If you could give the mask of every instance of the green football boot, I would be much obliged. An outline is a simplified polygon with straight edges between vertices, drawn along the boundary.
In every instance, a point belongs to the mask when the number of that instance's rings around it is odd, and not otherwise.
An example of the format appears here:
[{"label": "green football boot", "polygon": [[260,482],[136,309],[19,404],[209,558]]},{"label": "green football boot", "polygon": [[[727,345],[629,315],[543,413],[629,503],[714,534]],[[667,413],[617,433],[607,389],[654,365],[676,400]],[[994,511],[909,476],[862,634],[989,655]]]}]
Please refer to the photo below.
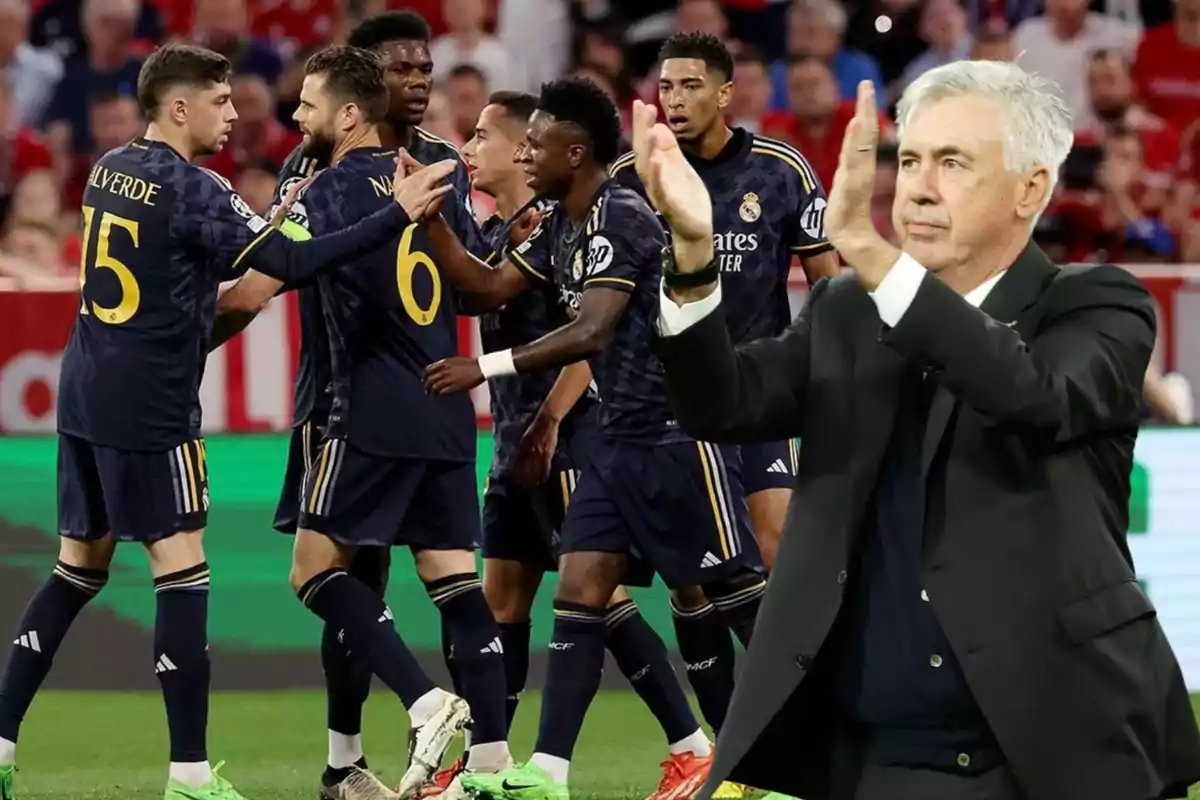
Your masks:
[{"label": "green football boot", "polygon": [[481,800],[569,800],[569,792],[567,784],[554,781],[543,769],[531,763],[527,763],[502,772],[489,774],[479,773],[463,773],[462,778],[462,787],[470,795]]},{"label": "green football boot", "polygon": [[199,787],[189,787],[173,779],[169,781],[164,796],[164,800],[248,800],[234,789],[232,785],[217,773],[225,763],[220,761],[212,770],[212,777],[209,782]]}]

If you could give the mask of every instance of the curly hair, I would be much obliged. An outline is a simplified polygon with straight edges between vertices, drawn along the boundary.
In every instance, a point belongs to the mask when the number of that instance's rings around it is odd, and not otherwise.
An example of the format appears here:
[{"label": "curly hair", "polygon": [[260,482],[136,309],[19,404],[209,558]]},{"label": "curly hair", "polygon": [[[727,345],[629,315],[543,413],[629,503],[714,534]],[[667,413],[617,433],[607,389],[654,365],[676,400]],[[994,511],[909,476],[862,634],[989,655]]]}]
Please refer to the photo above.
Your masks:
[{"label": "curly hair", "polygon": [[607,94],[596,84],[587,78],[567,77],[547,83],[542,86],[537,108],[552,116],[559,122],[569,122],[581,128],[589,138],[593,157],[599,164],[606,165],[616,158],[620,150],[621,126],[618,110]]}]

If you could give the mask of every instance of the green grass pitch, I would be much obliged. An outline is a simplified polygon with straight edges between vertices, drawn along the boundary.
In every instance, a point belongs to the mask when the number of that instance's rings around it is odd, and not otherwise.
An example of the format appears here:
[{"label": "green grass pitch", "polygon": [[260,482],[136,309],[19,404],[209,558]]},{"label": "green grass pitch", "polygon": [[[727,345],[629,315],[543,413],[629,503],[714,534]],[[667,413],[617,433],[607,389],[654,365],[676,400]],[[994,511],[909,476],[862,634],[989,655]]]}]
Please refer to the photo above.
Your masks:
[{"label": "green grass pitch", "polygon": [[[19,800],[158,800],[165,786],[168,755],[165,720],[160,696],[156,693],[48,692],[38,696],[21,732],[16,789]],[[321,691],[291,691],[264,693],[217,693],[213,698],[210,725],[210,759],[228,762],[221,772],[250,800],[309,800],[316,797],[316,785],[326,757],[325,706]],[[600,694],[587,716],[572,775],[572,800],[626,800],[645,797],[655,788],[659,775],[658,762],[666,758],[666,743],[652,718],[633,693],[613,691]],[[364,742],[371,768],[392,786],[403,770],[407,719],[399,703],[384,689],[376,687],[364,716]],[[523,760],[532,752],[539,712],[539,696],[529,692],[519,709],[512,738],[514,757]]]}]

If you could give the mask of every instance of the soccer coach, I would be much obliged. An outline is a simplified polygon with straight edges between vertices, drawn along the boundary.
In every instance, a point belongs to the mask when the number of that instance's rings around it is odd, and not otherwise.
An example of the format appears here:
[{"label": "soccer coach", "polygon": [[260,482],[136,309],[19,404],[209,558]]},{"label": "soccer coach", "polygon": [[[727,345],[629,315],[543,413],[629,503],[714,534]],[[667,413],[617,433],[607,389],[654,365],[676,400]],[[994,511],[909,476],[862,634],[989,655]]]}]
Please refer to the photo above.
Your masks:
[{"label": "soccer coach", "polygon": [[635,109],[636,168],[673,233],[673,249],[664,254],[664,290],[657,343],[673,408],[684,431],[702,440],[734,443],[802,436],[799,472],[779,554],[702,798],[726,779],[811,800],[1139,800],[1181,796],[1200,775],[1200,737],[1177,662],[1135,573],[1126,541],[1129,483],[1142,383],[1155,338],[1155,315],[1149,295],[1134,277],[1114,266],[1057,268],[1029,238],[1072,143],[1070,118],[1052,83],[1011,63],[959,62],[927,72],[907,89],[899,107],[899,170],[893,218],[903,250],[886,243],[869,219],[877,140],[874,92],[863,84],[826,209],[826,232],[853,272],[816,283],[802,312],[781,336],[734,348],[726,335],[707,193],[651,107]]}]

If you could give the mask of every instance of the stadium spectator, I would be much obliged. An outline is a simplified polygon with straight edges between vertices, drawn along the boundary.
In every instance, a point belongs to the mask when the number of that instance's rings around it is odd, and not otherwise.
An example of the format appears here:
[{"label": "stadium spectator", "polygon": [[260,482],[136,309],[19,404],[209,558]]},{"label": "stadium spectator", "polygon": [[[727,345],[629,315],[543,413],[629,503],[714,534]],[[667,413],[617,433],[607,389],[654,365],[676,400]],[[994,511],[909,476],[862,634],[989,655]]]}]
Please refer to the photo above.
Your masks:
[{"label": "stadium spectator", "polygon": [[52,92],[62,76],[63,67],[60,58],[50,50],[35,48],[27,40],[29,33],[29,9],[26,0],[0,0],[0,70],[7,75],[7,82],[11,90],[10,121],[21,126],[33,126],[39,124]]},{"label": "stadium spectator", "polygon": [[761,132],[763,120],[770,110],[771,86],[767,63],[759,52],[753,48],[747,47],[735,58],[734,77],[735,91],[729,110],[733,125],[755,133]]},{"label": "stadium spectator", "polygon": [[12,90],[6,82],[0,80],[0,212],[6,206],[14,188],[24,176],[35,170],[52,168],[54,162],[52,153],[35,129],[23,125],[12,116]]},{"label": "stadium spectator", "polygon": [[681,32],[696,32],[709,34],[723,40],[728,36],[729,29],[727,17],[717,0],[679,0],[675,13],[675,30]]},{"label": "stadium spectator", "polygon": [[[839,98],[835,76],[825,61],[814,57],[794,57],[788,71],[789,111],[771,113],[763,120],[763,134],[780,139],[801,151],[816,172],[823,186],[831,186],[838,162],[838,158],[845,130],[855,111],[855,101]],[[880,130],[890,131],[891,125],[887,117],[879,111]]]},{"label": "stadium spectator", "polygon": [[957,0],[927,0],[921,14],[920,27],[920,36],[930,47],[908,64],[895,84],[889,88],[894,100],[904,88],[926,71],[951,62],[970,58],[973,38],[968,34],[966,12]]},{"label": "stadium spectator", "polygon": [[279,163],[267,158],[260,157],[249,160],[242,168],[238,174],[234,185],[237,192],[257,214],[266,218],[274,199],[279,173]]},{"label": "stadium spectator", "polygon": [[1043,0],[965,0],[964,4],[967,11],[970,30],[976,31],[998,25],[1001,30],[1009,30],[1014,28],[1026,19],[1035,16],[1041,9]]},{"label": "stadium spectator", "polygon": [[976,33],[973,39],[970,58],[976,60],[1015,61],[1016,56],[1011,35],[1006,29],[992,27],[982,29]]},{"label": "stadium spectator", "polygon": [[[882,108],[885,85],[879,64],[872,56],[844,45],[843,37],[847,23],[846,10],[835,0],[795,0],[788,13],[788,57],[813,57],[824,61],[834,73],[840,97],[847,99],[855,98],[857,84],[865,79],[873,82]],[[789,59],[781,59],[772,64],[773,108],[782,111],[789,108],[789,93],[788,89]]]},{"label": "stadium spectator", "polygon": [[90,99],[89,122],[93,138],[93,150],[89,153],[79,154],[70,159],[63,201],[71,208],[79,208],[92,165],[101,156],[110,150],[123,145],[143,132],[144,126],[134,96],[114,93],[101,93]]},{"label": "stadium spectator", "polygon": [[1046,0],[1045,16],[1025,20],[1014,32],[1014,46],[1023,67],[1052,79],[1060,85],[1078,128],[1092,124],[1086,79],[1088,60],[1092,52],[1101,49],[1114,51],[1132,59],[1140,32],[1136,26],[1111,16],[1089,11],[1089,0]]},{"label": "stadium spectator", "polygon": [[250,31],[253,36],[273,44],[285,62],[289,62],[305,53],[339,38],[346,25],[346,0],[305,0],[301,2],[274,2],[259,3],[250,23]]},{"label": "stadium spectator", "polygon": [[64,73],[47,110],[47,139],[55,153],[61,156],[91,152],[92,146],[88,105],[86,99],[101,93],[134,94],[141,62],[133,49],[137,23],[141,8],[137,0],[84,0],[82,11],[82,28],[87,46],[85,52],[77,54],[65,64]]},{"label": "stadium spectator", "polygon": [[[506,48],[497,37],[488,34],[485,27],[489,13],[487,0],[444,0],[443,12],[450,31],[432,41],[430,51],[435,67],[435,79],[447,79],[458,66],[472,66],[483,75],[485,86],[509,88],[524,86],[526,79]],[[472,130],[477,117],[473,117],[470,123]],[[486,101],[486,88],[483,95]]]},{"label": "stadium spectator", "polygon": [[574,62],[578,64],[588,63],[602,68],[607,74],[613,75],[625,72],[625,57],[622,43],[620,26],[611,23],[587,25],[579,33]]},{"label": "stadium spectator", "polygon": [[1200,120],[1200,0],[1174,0],[1174,21],[1152,28],[1146,32],[1138,46],[1133,73],[1139,96],[1151,111],[1177,126],[1181,130],[1185,130]]},{"label": "stadium spectator", "polygon": [[1075,142],[1079,145],[1099,144],[1114,130],[1131,130],[1140,134],[1145,165],[1144,179],[1148,187],[1163,194],[1172,186],[1180,159],[1180,134],[1176,129],[1135,102],[1134,89],[1128,62],[1121,54],[1110,50],[1098,50],[1093,53],[1089,61],[1086,79],[1089,93],[1091,123],[1077,129]]},{"label": "stadium spectator", "polygon": [[233,65],[235,73],[259,75],[268,85],[275,85],[283,71],[283,62],[279,54],[270,43],[251,35],[249,13],[246,0],[196,0],[192,27],[189,37],[192,42],[216,51],[228,58]]},{"label": "stadium spectator", "polygon": [[264,159],[279,164],[284,163],[294,148],[300,144],[303,138],[294,125],[286,126],[277,119],[271,90],[261,76],[254,74],[236,75],[233,81],[231,98],[238,113],[238,119],[230,131],[228,140],[221,151],[208,159],[205,165],[231,181],[235,181],[241,169],[250,163]]},{"label": "stadium spectator", "polygon": [[[57,175],[49,169],[34,170],[26,175],[16,187],[5,227],[6,234],[3,250],[37,268],[37,277],[46,278],[79,275],[67,265],[78,263],[80,242],[77,226],[77,214],[64,214]],[[32,275],[23,269],[21,274],[27,278]],[[76,283],[58,288],[75,288]]]},{"label": "stadium spectator", "polygon": [[[522,0],[518,2],[504,2],[499,5],[496,34],[526,79],[525,91],[537,92],[541,84],[557,78],[566,71],[571,42],[570,5],[559,0]],[[537,30],[537,47],[528,46],[529,30]]]},{"label": "stadium spectator", "polygon": [[[79,56],[85,56],[88,48],[83,22],[89,0],[51,0],[42,4],[34,3],[37,8],[30,23],[30,43],[37,48],[48,48],[57,54],[64,62]],[[141,57],[162,41],[164,32],[160,13],[154,3],[133,1],[132,5],[136,6],[134,34],[129,44],[129,54]]]},{"label": "stadium spectator", "polygon": [[882,85],[890,85],[899,78],[908,64],[925,50],[927,44],[920,37],[921,0],[869,0],[859,3],[847,4],[847,8],[854,12],[850,18],[845,37],[856,48],[871,55],[880,67],[883,84],[876,83],[877,89]]},{"label": "stadium spectator", "polygon": [[454,121],[455,117],[450,99],[445,91],[435,88],[430,94],[429,101],[421,128],[433,135],[451,142],[459,147],[466,142],[459,135]]},{"label": "stadium spectator", "polygon": [[456,135],[455,141],[468,141],[473,135],[475,125],[481,111],[486,106],[489,93],[489,84],[483,72],[471,64],[460,64],[451,70],[445,84],[445,90],[450,103],[452,122]]}]

